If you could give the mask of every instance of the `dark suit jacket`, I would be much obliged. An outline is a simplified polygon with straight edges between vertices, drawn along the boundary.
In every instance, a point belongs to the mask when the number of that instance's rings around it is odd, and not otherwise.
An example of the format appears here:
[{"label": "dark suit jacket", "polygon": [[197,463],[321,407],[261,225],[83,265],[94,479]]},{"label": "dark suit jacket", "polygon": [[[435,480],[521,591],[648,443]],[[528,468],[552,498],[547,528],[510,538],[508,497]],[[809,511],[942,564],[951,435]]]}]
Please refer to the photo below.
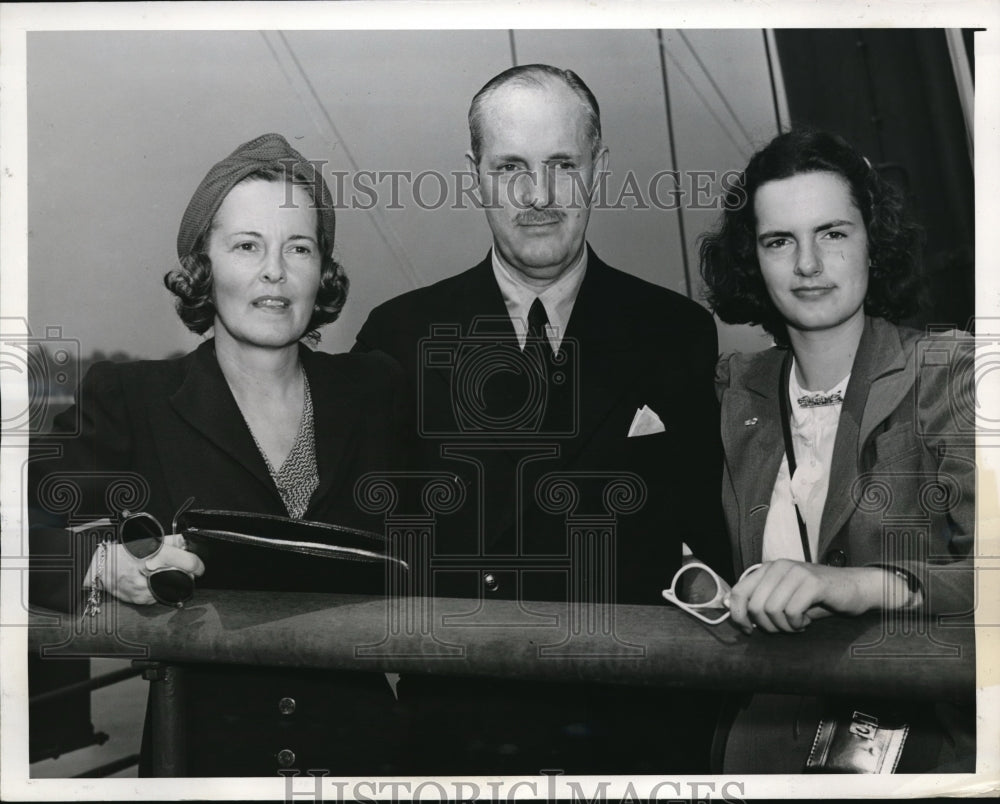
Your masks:
[{"label": "dark suit jacket", "polygon": [[[94,365],[83,380],[77,405],[57,417],[53,436],[33,442],[35,457],[31,465],[32,555],[35,566],[31,598],[39,604],[64,610],[75,599],[66,597],[69,589],[78,589],[94,548],[89,544],[76,544],[75,570],[68,574],[65,567],[39,573],[53,557],[68,556],[66,532],[49,526],[90,521],[127,509],[152,513],[168,533],[174,513],[191,496],[196,507],[288,516],[277,490],[216,360],[213,340],[209,340],[181,359]],[[303,518],[383,531],[381,521],[360,511],[352,499],[355,481],[366,472],[400,467],[404,428],[399,368],[384,355],[331,355],[300,348],[313,399],[316,453],[320,483]],[[258,587],[274,566],[232,565],[205,547],[198,548],[207,568],[198,587]],[[379,574],[357,564],[332,569],[337,562],[317,562],[316,576],[297,578],[298,588],[324,588],[333,591],[359,591],[373,580],[380,586]]]},{"label": "dark suit jacket", "polygon": [[[972,373],[957,371],[971,344],[951,333],[920,341],[921,333],[868,317],[852,371],[836,435],[828,494],[821,522],[818,560],[837,566],[896,565],[931,583],[926,603],[932,610],[957,612],[971,609],[973,536],[975,524],[975,467],[972,430],[963,431],[960,415],[972,413]],[[724,506],[738,571],[761,560],[763,533],[773,486],[784,452],[778,393],[784,350],[772,349],[754,354],[725,356],[719,363],[717,381],[722,407],[722,427],[725,446]],[[885,536],[901,518],[911,520],[910,533],[926,532],[920,544],[889,545]],[[928,576],[928,563],[947,566]],[[931,346],[930,360],[922,358]]]},{"label": "dark suit jacket", "polygon": [[[374,309],[359,333],[355,350],[382,349],[403,365],[421,430],[417,449],[421,466],[455,474],[466,491],[465,503],[457,513],[438,516],[435,557],[466,555],[462,570],[433,570],[436,594],[566,600],[568,571],[544,568],[547,559],[568,554],[567,519],[579,524],[615,517],[617,537],[613,598],[620,602],[663,604],[660,594],[679,565],[681,540],[728,575],[729,565],[717,492],[721,469],[717,405],[710,380],[717,353],[717,334],[712,318],[698,303],[610,267],[590,251],[587,269],[561,346],[563,383],[550,383],[538,417],[533,417],[533,387],[515,367],[520,356],[513,327],[492,270],[490,257],[466,272],[396,298]],[[634,415],[647,404],[664,422],[664,433],[626,438]],[[560,507],[559,486],[545,483],[550,472],[569,476],[580,492],[576,503]],[[503,568],[509,556],[544,571],[519,575]],[[607,483],[621,479],[619,499]]]},{"label": "dark suit jacket", "polygon": [[[433,590],[436,595],[663,604],[661,593],[680,563],[682,540],[727,575],[730,562],[718,494],[721,469],[718,410],[711,383],[718,345],[713,319],[701,306],[675,293],[609,267],[592,252],[558,357],[530,345],[521,352],[488,256],[481,264],[456,276],[400,296],[374,309],[358,335],[355,350],[383,350],[403,366],[419,428],[418,467],[455,477],[466,498],[455,512],[438,512],[435,527]],[[399,697],[414,707],[411,771],[440,774],[537,773],[547,767],[573,773],[706,773],[714,702],[697,693],[579,684],[403,676]],[[567,568],[573,540],[567,531],[609,532],[616,535],[615,563]],[[634,415],[646,404],[662,419],[665,433],[627,438]],[[648,715],[650,711],[670,711],[672,720],[686,724],[681,734]],[[534,375],[523,361],[537,358],[543,371]],[[531,378],[548,377],[541,390]]]}]

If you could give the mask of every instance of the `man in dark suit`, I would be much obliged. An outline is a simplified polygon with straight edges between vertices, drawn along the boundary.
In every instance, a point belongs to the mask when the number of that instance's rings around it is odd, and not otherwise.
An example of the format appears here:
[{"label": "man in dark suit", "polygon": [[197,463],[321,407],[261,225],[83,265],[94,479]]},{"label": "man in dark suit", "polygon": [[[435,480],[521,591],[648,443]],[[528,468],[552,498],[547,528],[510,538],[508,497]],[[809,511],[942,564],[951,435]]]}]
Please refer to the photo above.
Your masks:
[{"label": "man in dark suit", "polygon": [[[482,263],[461,274],[395,298],[373,310],[358,336],[355,350],[385,350],[405,368],[415,408],[422,468],[447,472],[459,484],[465,504],[437,517],[426,594],[571,602],[570,619],[589,605],[631,603],[662,605],[661,593],[681,563],[681,541],[726,574],[729,567],[719,499],[721,473],[718,414],[712,382],[718,345],[712,316],[691,300],[606,265],[585,241],[594,187],[609,158],[602,142],[598,102],[575,73],[539,64],[512,68],[490,80],[474,98],[469,113],[471,151],[467,156],[493,235],[493,247]],[[442,746],[445,728],[428,740],[452,761],[417,770],[434,773],[532,772],[579,762],[577,772],[700,772],[687,754],[666,755],[658,716],[617,729],[630,698],[639,706],[676,705],[671,697],[577,688],[558,691],[477,682],[467,697],[443,682],[439,710],[455,711],[455,745]],[[525,723],[501,737],[475,709],[492,696],[501,697],[512,722],[512,701],[525,704]],[[579,752],[565,747],[568,734],[582,735]],[[426,694],[434,680],[409,680]],[[467,746],[487,746],[474,758]]]}]

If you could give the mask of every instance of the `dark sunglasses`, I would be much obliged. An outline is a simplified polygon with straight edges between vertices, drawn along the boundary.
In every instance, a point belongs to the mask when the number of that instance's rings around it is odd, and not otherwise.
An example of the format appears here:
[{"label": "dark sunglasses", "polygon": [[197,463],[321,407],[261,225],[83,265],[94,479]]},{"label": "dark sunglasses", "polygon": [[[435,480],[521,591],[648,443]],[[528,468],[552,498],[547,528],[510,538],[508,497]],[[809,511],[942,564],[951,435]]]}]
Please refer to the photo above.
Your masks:
[{"label": "dark sunglasses", "polygon": [[[147,560],[155,556],[163,547],[165,535],[162,527],[157,519],[145,512],[132,513],[123,510],[118,525],[118,540],[133,557],[141,561]],[[179,608],[193,598],[195,585],[194,576],[186,571],[175,568],[164,567],[152,570],[142,569],[142,573],[146,576],[149,589],[155,600],[162,604]],[[174,521],[193,502],[193,498],[185,503],[175,516]]]}]

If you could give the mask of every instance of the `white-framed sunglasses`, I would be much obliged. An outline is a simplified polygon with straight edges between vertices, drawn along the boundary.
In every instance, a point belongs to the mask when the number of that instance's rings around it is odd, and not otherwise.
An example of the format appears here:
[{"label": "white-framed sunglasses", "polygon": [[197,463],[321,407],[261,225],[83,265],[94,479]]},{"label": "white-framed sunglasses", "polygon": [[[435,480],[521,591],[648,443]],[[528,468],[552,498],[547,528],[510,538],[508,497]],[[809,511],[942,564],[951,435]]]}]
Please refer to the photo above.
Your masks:
[{"label": "white-framed sunglasses", "polygon": [[[669,602],[709,625],[717,625],[729,618],[730,614],[726,601],[731,589],[728,583],[707,565],[699,561],[691,561],[683,566],[676,572],[668,589],[662,590],[662,596]],[[748,567],[740,576],[740,581],[763,565],[755,564]]]}]

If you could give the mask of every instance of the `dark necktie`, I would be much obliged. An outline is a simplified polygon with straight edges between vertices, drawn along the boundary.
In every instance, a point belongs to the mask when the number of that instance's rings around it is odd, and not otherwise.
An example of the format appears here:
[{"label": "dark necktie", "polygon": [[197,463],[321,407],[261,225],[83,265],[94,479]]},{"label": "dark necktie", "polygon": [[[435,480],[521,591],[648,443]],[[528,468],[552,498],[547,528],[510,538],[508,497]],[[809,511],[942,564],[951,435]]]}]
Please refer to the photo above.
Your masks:
[{"label": "dark necktie", "polygon": [[543,343],[551,348],[547,337],[546,326],[548,323],[548,318],[543,304],[537,296],[531,306],[528,315],[528,328],[527,337],[529,342],[534,341],[539,343]]}]

